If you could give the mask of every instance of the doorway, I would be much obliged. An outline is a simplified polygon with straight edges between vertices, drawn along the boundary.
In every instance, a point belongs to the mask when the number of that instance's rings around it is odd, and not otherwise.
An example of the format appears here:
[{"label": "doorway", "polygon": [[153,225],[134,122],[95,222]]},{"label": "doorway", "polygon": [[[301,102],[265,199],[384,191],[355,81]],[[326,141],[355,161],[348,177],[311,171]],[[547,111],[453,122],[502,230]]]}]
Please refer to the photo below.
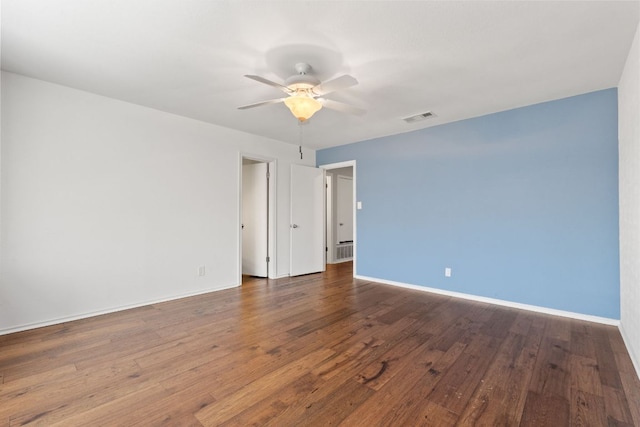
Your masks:
[{"label": "doorway", "polygon": [[272,277],[275,273],[272,262],[274,250],[273,215],[274,208],[272,195],[274,190],[272,175],[275,168],[275,161],[242,155],[241,160],[240,189],[240,255],[239,259],[240,269],[240,284],[246,277]]},{"label": "doorway", "polygon": [[326,173],[326,264],[335,264],[349,261],[353,261],[354,267],[354,276],[356,272],[356,187],[356,168],[355,161],[348,161],[339,163],[320,166]]}]

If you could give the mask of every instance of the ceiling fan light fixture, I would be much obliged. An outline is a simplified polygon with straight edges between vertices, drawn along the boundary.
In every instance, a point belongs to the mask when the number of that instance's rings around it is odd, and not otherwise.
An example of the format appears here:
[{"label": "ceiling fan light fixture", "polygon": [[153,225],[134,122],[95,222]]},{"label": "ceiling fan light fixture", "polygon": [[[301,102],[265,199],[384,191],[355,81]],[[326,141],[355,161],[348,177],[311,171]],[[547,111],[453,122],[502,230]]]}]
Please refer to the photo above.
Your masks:
[{"label": "ceiling fan light fixture", "polygon": [[301,123],[306,121],[323,107],[337,111],[352,114],[363,114],[364,110],[360,108],[329,99],[317,98],[334,92],[352,87],[358,83],[356,79],[349,75],[344,75],[322,82],[316,77],[310,74],[312,67],[306,63],[296,63],[295,68],[298,73],[285,80],[284,84],[277,83],[257,75],[245,75],[246,78],[271,86],[284,92],[289,96],[281,98],[264,101],[238,107],[241,110],[284,102],[291,112]]},{"label": "ceiling fan light fixture", "polygon": [[322,104],[312,97],[300,95],[294,95],[285,99],[284,102],[291,112],[299,121],[303,122],[307,120],[322,108]]}]

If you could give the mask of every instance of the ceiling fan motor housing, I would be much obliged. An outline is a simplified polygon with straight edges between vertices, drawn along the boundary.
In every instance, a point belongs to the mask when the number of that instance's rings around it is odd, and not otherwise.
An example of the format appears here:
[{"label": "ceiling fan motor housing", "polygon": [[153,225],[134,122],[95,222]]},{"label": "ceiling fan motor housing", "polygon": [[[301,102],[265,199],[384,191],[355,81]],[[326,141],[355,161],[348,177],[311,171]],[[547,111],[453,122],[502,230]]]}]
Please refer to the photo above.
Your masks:
[{"label": "ceiling fan motor housing", "polygon": [[298,74],[292,76],[286,79],[285,84],[288,88],[292,90],[305,89],[310,89],[320,84],[320,80],[308,74],[311,70],[311,66],[306,63],[297,63],[295,68]]}]

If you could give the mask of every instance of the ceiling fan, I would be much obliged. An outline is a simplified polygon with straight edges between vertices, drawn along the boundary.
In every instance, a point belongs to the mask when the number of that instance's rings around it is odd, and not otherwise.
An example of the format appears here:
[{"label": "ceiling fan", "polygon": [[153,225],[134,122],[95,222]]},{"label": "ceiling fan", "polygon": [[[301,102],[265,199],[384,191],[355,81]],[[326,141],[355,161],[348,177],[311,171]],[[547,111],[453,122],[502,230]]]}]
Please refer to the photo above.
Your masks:
[{"label": "ceiling fan", "polygon": [[240,110],[284,102],[296,118],[301,122],[308,120],[312,115],[323,107],[350,114],[363,114],[366,110],[350,105],[320,97],[336,91],[352,87],[358,83],[356,79],[349,75],[343,75],[323,83],[310,73],[312,69],[308,63],[296,63],[295,68],[297,73],[286,79],[283,85],[256,75],[244,75],[248,78],[274,87],[286,93],[287,97],[269,100],[238,107]]}]

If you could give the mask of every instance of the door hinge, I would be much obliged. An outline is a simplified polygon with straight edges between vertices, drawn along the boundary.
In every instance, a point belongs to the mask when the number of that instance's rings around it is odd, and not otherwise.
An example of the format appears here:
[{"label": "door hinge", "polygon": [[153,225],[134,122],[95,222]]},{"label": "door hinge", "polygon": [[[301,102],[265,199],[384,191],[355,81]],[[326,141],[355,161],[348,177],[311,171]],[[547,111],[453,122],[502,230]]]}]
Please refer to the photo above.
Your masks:
[{"label": "door hinge", "polygon": [[266,178],[269,179],[270,177],[270,172],[267,171],[266,174]]},{"label": "door hinge", "polygon": [[266,258],[266,262],[270,262],[270,257],[267,256]]}]

